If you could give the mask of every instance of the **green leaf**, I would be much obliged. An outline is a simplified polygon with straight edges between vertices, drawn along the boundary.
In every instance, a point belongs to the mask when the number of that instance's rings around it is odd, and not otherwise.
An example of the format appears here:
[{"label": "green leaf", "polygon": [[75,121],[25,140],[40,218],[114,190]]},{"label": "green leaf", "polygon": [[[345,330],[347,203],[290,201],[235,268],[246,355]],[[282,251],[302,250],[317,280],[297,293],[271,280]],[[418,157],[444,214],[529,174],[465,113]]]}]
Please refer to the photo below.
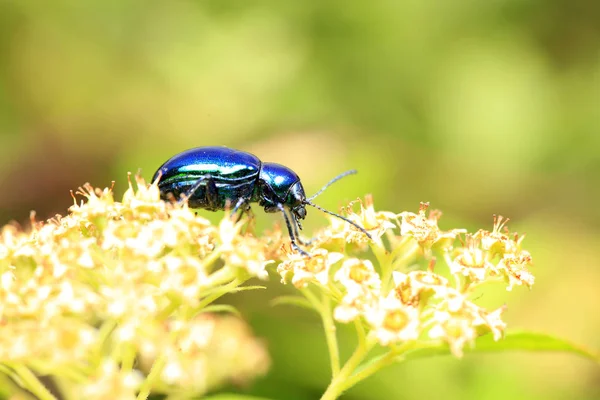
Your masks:
[{"label": "green leaf", "polygon": [[238,394],[218,394],[220,395],[216,395],[208,397],[203,397],[203,400],[271,400],[263,397],[258,397],[246,395]]},{"label": "green leaf", "polygon": [[[560,352],[568,352],[579,355],[594,361],[600,364],[600,355],[597,353],[568,341],[548,334],[522,331],[508,332],[504,338],[496,342],[491,334],[482,336],[477,339],[473,348],[466,346],[464,349],[465,353],[512,351]],[[440,344],[427,347],[418,348],[408,352],[404,355],[406,360],[423,358],[441,355],[449,355],[450,353],[447,344]]]},{"label": "green leaf", "polygon": [[286,305],[292,305],[311,310],[316,311],[315,309],[307,299],[303,297],[299,296],[287,295],[289,296],[281,296],[274,299],[270,301],[271,306]]},{"label": "green leaf", "polygon": [[201,310],[201,313],[214,313],[225,312],[233,314],[239,317],[241,317],[241,313],[234,307],[230,305],[224,304],[218,304],[214,305],[210,305],[205,307]]}]

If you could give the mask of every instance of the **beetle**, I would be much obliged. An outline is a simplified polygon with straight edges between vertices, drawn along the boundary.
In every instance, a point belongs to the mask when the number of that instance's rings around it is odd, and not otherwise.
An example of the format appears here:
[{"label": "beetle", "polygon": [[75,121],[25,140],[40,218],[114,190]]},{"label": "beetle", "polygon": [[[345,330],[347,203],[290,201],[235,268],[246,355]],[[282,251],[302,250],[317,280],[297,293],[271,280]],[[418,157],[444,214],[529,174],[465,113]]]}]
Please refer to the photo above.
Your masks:
[{"label": "beetle", "polygon": [[250,203],[258,203],[267,213],[282,212],[291,241],[292,248],[304,255],[309,255],[297,244],[308,245],[299,236],[299,231],[302,227],[300,221],[305,218],[308,205],[341,219],[354,226],[370,238],[369,233],[361,226],[347,218],[318,206],[311,201],[333,183],[346,176],[358,172],[354,170],[347,171],[335,177],[313,196],[307,197],[298,175],[288,167],[277,163],[263,162],[253,154],[223,146],[219,147],[209,146],[189,149],[170,158],[155,172],[152,181],[158,182],[161,198],[165,200],[174,196],[188,202],[189,207],[206,209],[211,211],[224,210],[232,206],[232,215],[241,210],[242,214],[250,211]]}]

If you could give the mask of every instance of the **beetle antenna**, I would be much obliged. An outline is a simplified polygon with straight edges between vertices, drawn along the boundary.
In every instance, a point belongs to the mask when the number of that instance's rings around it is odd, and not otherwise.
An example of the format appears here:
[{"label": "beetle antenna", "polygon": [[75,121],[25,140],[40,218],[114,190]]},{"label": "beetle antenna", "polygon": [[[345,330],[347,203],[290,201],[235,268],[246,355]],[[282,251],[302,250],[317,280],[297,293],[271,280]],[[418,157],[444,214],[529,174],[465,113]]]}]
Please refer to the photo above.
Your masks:
[{"label": "beetle antenna", "polygon": [[319,195],[330,186],[334,183],[343,178],[349,175],[356,174],[357,170],[353,169],[340,174],[332,179],[319,190],[318,192],[307,199],[309,201],[313,199]]},{"label": "beetle antenna", "polygon": [[345,217],[323,208],[307,200],[306,199],[305,204],[306,204],[316,208],[321,211],[328,214],[332,215],[343,220],[352,225],[361,231],[370,239],[372,239],[371,235],[362,227],[356,223]]}]

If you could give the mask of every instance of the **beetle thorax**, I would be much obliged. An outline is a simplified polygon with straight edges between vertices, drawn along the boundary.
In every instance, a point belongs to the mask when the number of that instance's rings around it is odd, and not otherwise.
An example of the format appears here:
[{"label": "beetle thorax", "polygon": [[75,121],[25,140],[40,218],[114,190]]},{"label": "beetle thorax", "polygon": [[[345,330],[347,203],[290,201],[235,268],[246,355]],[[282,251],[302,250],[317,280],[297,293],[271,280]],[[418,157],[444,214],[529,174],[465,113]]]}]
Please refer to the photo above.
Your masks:
[{"label": "beetle thorax", "polygon": [[298,218],[304,218],[306,212],[304,207],[306,196],[298,175],[288,167],[274,163],[263,163],[260,171],[258,188],[255,197],[261,206],[265,207],[265,212],[273,212],[278,211],[277,204],[280,204],[291,211]]}]

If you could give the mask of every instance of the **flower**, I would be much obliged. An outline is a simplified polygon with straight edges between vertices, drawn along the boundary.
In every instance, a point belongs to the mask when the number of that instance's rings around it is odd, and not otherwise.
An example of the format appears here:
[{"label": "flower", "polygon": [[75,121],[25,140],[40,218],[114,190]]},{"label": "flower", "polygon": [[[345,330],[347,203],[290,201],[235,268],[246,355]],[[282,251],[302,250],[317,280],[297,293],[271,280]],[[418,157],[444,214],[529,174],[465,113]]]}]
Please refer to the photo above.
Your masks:
[{"label": "flower", "polygon": [[273,260],[267,260],[265,253],[266,246],[262,241],[254,237],[247,235],[244,236],[236,235],[227,246],[222,249],[223,253],[221,257],[226,265],[246,270],[251,276],[255,276],[263,280],[268,279],[268,272],[265,267],[275,261]]},{"label": "flower", "polygon": [[420,245],[426,248],[430,248],[437,243],[442,247],[448,247],[460,233],[466,232],[466,229],[455,229],[445,232],[440,230],[437,224],[442,212],[436,211],[431,211],[428,218],[425,213],[429,207],[429,203],[420,203],[419,213],[415,214],[410,212],[403,212],[399,214],[401,221],[400,230],[402,236],[408,235],[413,237]]},{"label": "flower", "polygon": [[414,307],[403,304],[394,294],[390,294],[388,297],[380,298],[376,306],[366,314],[366,318],[372,329],[373,334],[382,346],[387,346],[394,343],[416,340],[419,337],[420,329],[419,311]]},{"label": "flower", "polygon": [[78,387],[78,397],[93,400],[102,400],[110,398],[116,400],[132,400],[136,399],[137,392],[143,380],[142,374],[138,371],[122,371],[117,364],[109,360],[105,360],[95,374],[87,381]]},{"label": "flower", "polygon": [[502,274],[508,282],[507,290],[511,290],[515,285],[519,286],[524,285],[530,287],[534,284],[534,277],[527,268],[532,262],[532,257],[529,252],[521,248],[525,235],[511,234],[506,226],[509,219],[494,215],[494,224],[492,232],[480,230],[472,236],[481,241],[482,247],[492,256],[499,256],[500,260],[493,272]]},{"label": "flower", "polygon": [[334,276],[334,280],[340,282],[346,289],[349,293],[364,287],[374,290],[379,290],[381,284],[381,280],[378,274],[369,260],[362,260],[355,258],[350,258],[345,260]]},{"label": "flower", "polygon": [[[70,207],[70,214],[41,223],[33,221],[30,233],[10,224],[0,229],[0,362],[19,363],[34,369],[34,373],[62,376],[80,397],[130,399],[144,386],[168,397],[197,396],[225,383],[245,384],[268,370],[269,358],[263,342],[253,336],[247,325],[237,317],[209,314],[207,306],[222,295],[242,289],[238,286],[250,278],[268,279],[267,265],[276,262],[281,279],[301,289],[312,283],[315,287],[302,291],[319,312],[334,315],[321,315],[331,335],[335,328],[333,320],[345,323],[354,321],[361,336],[368,335],[363,343],[394,347],[391,354],[400,349],[394,345],[420,340],[448,345],[454,356],[461,357],[465,347],[481,334],[492,333],[495,340],[501,339],[506,326],[501,317],[504,306],[490,312],[470,301],[476,283],[502,276],[508,281],[508,290],[517,285],[531,286],[535,279],[528,269],[532,256],[522,248],[523,236],[510,234],[502,217],[495,218],[492,232],[481,230],[466,236],[462,246],[453,247],[463,229],[439,230],[440,212],[427,213],[428,203],[422,203],[418,214],[375,211],[372,196],[365,197],[356,213],[348,206],[348,219],[362,226],[372,237],[372,260],[355,256],[367,248],[368,237],[354,226],[336,217],[307,248],[311,255],[289,250],[289,237],[278,228],[257,238],[243,228],[248,220],[233,221],[228,214],[216,225],[197,215],[184,203],[162,202],[158,188],[136,177],[137,190],[131,182],[121,202],[114,200],[112,188],[98,189],[86,184],[77,193],[87,199]],[[447,278],[435,272],[432,252],[441,248],[454,279],[452,287]],[[71,383],[65,371],[78,371],[79,375]],[[408,266],[428,265],[428,269],[407,271]],[[401,237],[393,232],[399,225]]]},{"label": "flower", "polygon": [[355,258],[345,259],[340,268],[334,275],[334,280],[340,283],[344,288],[345,293],[340,303],[334,310],[334,317],[337,321],[344,322],[352,321],[360,315],[364,315],[367,310],[373,307],[377,301],[381,284],[381,280],[378,274],[374,269],[372,263],[368,260],[360,260]]},{"label": "flower", "polygon": [[[429,344],[431,340],[447,343],[452,354],[462,358],[465,346],[474,344],[476,338],[487,333],[492,333],[495,341],[501,339],[506,326],[501,317],[505,306],[490,312],[470,300],[476,286],[471,284],[494,280],[503,275],[509,283],[509,291],[513,285],[533,285],[533,276],[526,268],[531,262],[531,255],[521,248],[523,236],[511,235],[504,225],[506,220],[496,217],[493,232],[481,230],[469,235],[465,229],[440,230],[437,224],[442,213],[434,211],[427,215],[428,203],[422,203],[418,214],[404,212],[399,214],[401,237],[393,234],[391,222],[396,217],[390,212],[375,212],[371,198],[367,197],[358,214],[348,210],[348,217],[365,227],[377,240],[385,233],[388,240],[376,242],[375,256],[382,264],[377,268],[370,260],[353,257],[353,252],[356,248],[341,246],[343,253],[329,252],[326,248],[335,246],[337,240],[361,242],[357,230],[334,218],[312,249],[312,257],[308,258],[295,253],[283,254],[278,269],[284,283],[291,277],[292,283],[301,288],[312,282],[327,287],[324,295],[332,297],[336,303],[333,312],[333,320],[344,323],[354,321],[382,346],[393,346],[399,343],[422,340]],[[452,283],[444,276],[434,271],[435,259],[432,250],[441,250],[451,273],[455,278]],[[402,271],[409,265],[414,265],[428,264],[428,270]],[[392,282],[385,282],[381,274],[386,274],[386,268],[391,268]],[[341,261],[340,267],[336,269],[332,266]],[[420,245],[423,251],[415,251]],[[459,236],[464,233],[464,240]]]},{"label": "flower", "polygon": [[494,340],[499,340],[506,326],[500,318],[500,314],[504,311],[503,307],[491,313],[469,301],[465,295],[455,290],[448,290],[446,298],[441,301],[435,308],[432,320],[432,325],[428,333],[430,338],[436,339],[440,339],[447,342],[453,355],[457,357],[462,357],[463,353],[463,349],[466,344],[473,344],[474,340],[483,333],[489,331],[493,332]]},{"label": "flower", "polygon": [[516,254],[505,254],[498,265],[498,269],[504,274],[509,284],[507,288],[510,292],[515,285],[519,286],[524,285],[530,287],[534,284],[535,279],[532,273],[526,267],[532,263],[532,258],[528,251],[523,250]]},{"label": "flower", "polygon": [[506,226],[510,219],[494,215],[493,218],[493,228],[492,232],[481,229],[476,232],[473,236],[481,240],[482,248],[493,253],[499,253],[510,252],[513,250],[512,242],[510,238],[508,229]]},{"label": "flower", "polygon": [[477,332],[473,324],[473,320],[469,315],[453,314],[447,311],[437,311],[434,315],[434,319],[436,323],[429,331],[429,337],[433,339],[440,339],[448,343],[451,353],[455,356],[459,358],[463,356],[463,347],[468,343],[472,343],[477,336]]},{"label": "flower", "polygon": [[329,283],[329,273],[331,266],[341,260],[345,256],[337,252],[329,252],[321,247],[312,252],[310,258],[298,253],[291,253],[287,260],[279,264],[277,270],[282,278],[282,283],[285,283],[288,275],[292,274],[292,284],[298,287],[304,287],[310,282],[315,282],[325,286]]},{"label": "flower", "polygon": [[480,247],[480,240],[470,235],[466,235],[466,245],[450,251],[445,252],[445,258],[452,274],[461,275],[467,277],[474,282],[482,282],[488,273],[497,274],[497,270],[494,264],[490,261],[490,257],[489,253]]},{"label": "flower", "polygon": [[[250,277],[266,278],[264,245],[260,239],[239,234],[240,224],[233,224],[227,215],[219,227],[198,216],[184,204],[161,201],[157,185],[146,185],[141,177],[136,177],[137,190],[131,182],[121,202],[114,200],[112,188],[98,189],[86,184],[76,193],[87,201],[75,202],[65,217],[58,216],[44,223],[32,221],[32,229],[28,233],[13,225],[0,228],[0,362],[20,363],[37,368],[43,374],[65,376],[64,369],[82,372],[72,384],[81,398],[134,399],[145,375],[131,368],[134,358],[151,362],[143,372],[147,374],[156,358],[166,356],[167,362],[160,375],[163,381],[159,386],[169,394],[188,392],[201,393],[225,382],[247,382],[268,369],[268,357],[262,343],[253,337],[243,322],[220,324],[228,318],[201,313],[214,296],[225,294]],[[225,352],[241,352],[222,364],[222,374],[217,377],[207,376],[206,385],[202,377],[208,374],[206,365],[225,358],[224,353],[213,359],[211,352],[222,347],[221,340],[228,339]],[[214,338],[208,327],[213,325],[224,326]],[[165,389],[165,383],[180,385]]]},{"label": "flower", "polygon": [[265,373],[268,369],[270,362],[264,343],[253,337],[247,325],[237,317],[229,316],[217,316],[209,314],[201,314],[189,321],[175,319],[163,324],[151,323],[147,325],[136,344],[141,358],[141,369],[145,372],[149,371],[159,354],[167,354],[167,363],[161,373],[161,381],[175,390],[186,390],[193,393],[203,393],[209,388],[217,386],[226,382],[245,383]]},{"label": "flower", "polygon": [[[394,213],[383,211],[375,211],[372,195],[366,195],[363,203],[361,199],[349,204],[345,209],[348,219],[362,227],[368,232],[372,239],[377,240],[390,229],[394,229],[397,226],[392,222],[397,218]],[[348,243],[366,244],[370,241],[369,237],[352,225],[342,219],[330,216],[330,226],[325,230],[325,234],[318,239],[323,243],[334,240],[342,240]],[[360,211],[354,213],[353,206],[358,202],[360,205]]]},{"label": "flower", "polygon": [[[357,213],[352,212],[353,203],[350,203],[346,209],[348,210],[348,218],[360,225],[375,239],[379,238],[388,230],[396,227],[392,221],[396,219],[396,215],[394,213],[383,211],[375,211],[374,207],[374,203],[372,195],[365,195],[364,202],[359,199],[360,211]],[[359,243],[368,241],[368,238],[363,234],[355,229],[351,225],[347,225],[352,232],[348,239]]]},{"label": "flower", "polygon": [[449,287],[447,279],[430,271],[412,271],[407,274],[402,273],[398,271],[393,271],[393,280],[395,284],[394,292],[397,298],[405,304],[414,306],[421,305],[425,305],[431,295],[435,295],[439,297],[444,297]]}]

